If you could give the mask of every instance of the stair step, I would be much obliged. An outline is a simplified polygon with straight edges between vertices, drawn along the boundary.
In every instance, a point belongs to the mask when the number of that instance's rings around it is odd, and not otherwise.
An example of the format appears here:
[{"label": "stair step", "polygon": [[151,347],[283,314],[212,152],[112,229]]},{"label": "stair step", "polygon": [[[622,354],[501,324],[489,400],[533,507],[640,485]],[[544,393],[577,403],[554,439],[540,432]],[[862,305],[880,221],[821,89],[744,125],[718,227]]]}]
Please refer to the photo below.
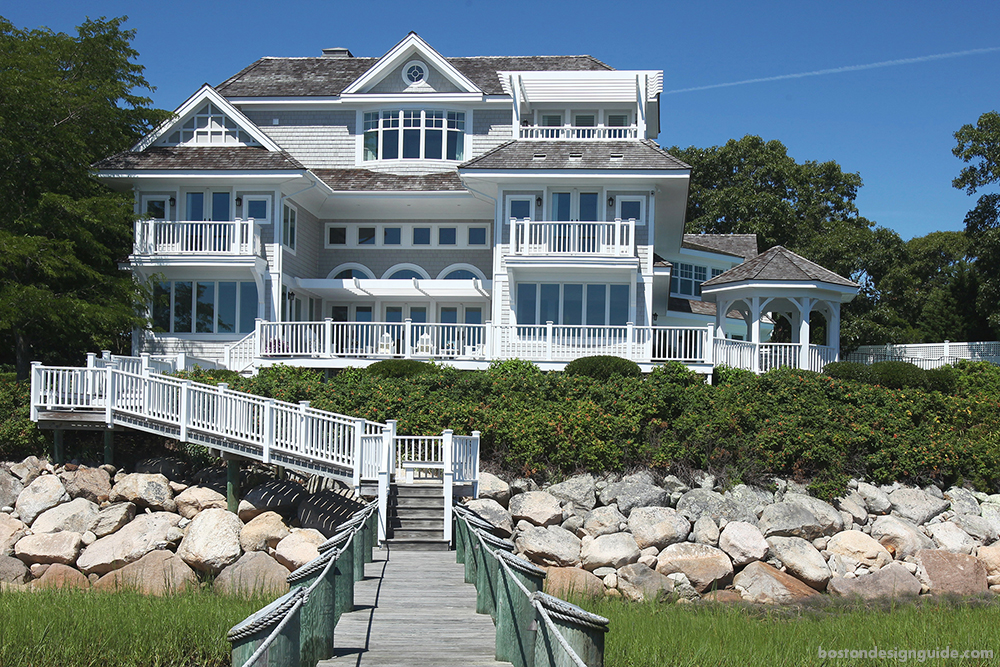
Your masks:
[{"label": "stair step", "polygon": [[392,533],[393,539],[419,539],[444,540],[443,528],[393,528]]},{"label": "stair step", "polygon": [[412,498],[406,497],[401,498],[397,498],[395,505],[397,509],[412,510],[435,510],[443,513],[444,505],[444,498],[434,498],[416,497]]},{"label": "stair step", "polygon": [[443,520],[443,509],[414,509],[408,508],[401,512],[396,512],[390,513],[390,516],[408,520],[412,519],[416,520],[425,519],[435,519],[439,521]]},{"label": "stair step", "polygon": [[448,543],[441,540],[409,539],[390,539],[388,542],[389,546],[389,550],[412,551],[446,551],[450,548]]},{"label": "stair step", "polygon": [[442,518],[420,519],[414,519],[407,517],[398,517],[390,522],[394,529],[416,529],[427,528],[439,530],[443,530],[443,526],[444,522]]},{"label": "stair step", "polygon": [[420,496],[443,497],[443,486],[439,485],[396,485],[395,490],[397,497],[413,497]]}]

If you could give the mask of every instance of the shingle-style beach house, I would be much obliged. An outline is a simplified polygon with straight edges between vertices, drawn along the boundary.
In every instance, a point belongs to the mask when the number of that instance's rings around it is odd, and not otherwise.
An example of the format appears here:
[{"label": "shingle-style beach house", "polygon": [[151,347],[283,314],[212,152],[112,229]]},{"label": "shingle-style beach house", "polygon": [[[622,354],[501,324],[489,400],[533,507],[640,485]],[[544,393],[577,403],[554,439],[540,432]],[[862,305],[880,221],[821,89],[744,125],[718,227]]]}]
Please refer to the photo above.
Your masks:
[{"label": "shingle-style beach house", "polygon": [[[691,168],[659,148],[662,70],[616,70],[591,56],[445,57],[412,32],[380,58],[356,57],[346,48],[325,49],[318,57],[262,58],[215,87],[206,84],[178,108],[173,117],[128,151],[96,164],[97,175],[112,188],[134,192],[138,219],[129,267],[138,279],[154,282],[149,329],[134,334],[134,354],[187,354],[243,371],[279,362],[325,369],[364,365],[389,357],[431,359],[463,368],[483,367],[494,359],[523,358],[555,370],[578,356],[609,354],[633,359],[645,368],[672,359],[706,372],[719,363],[762,371],[779,364],[818,369],[838,356],[840,304],[853,298],[859,286],[779,246],[759,254],[754,235],[685,235],[684,216]],[[765,343],[775,312],[791,323],[792,343]],[[810,345],[810,321],[819,313],[826,324],[826,345]]]}]

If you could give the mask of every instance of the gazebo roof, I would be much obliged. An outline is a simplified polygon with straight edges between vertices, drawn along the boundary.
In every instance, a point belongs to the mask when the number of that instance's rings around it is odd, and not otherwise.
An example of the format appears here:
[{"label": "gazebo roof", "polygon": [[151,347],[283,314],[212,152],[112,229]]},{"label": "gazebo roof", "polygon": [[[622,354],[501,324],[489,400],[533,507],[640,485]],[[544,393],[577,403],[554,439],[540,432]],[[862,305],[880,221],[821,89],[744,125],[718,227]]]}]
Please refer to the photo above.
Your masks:
[{"label": "gazebo roof", "polygon": [[833,272],[781,246],[776,246],[703,283],[702,289],[725,286],[731,286],[735,283],[752,282],[820,282],[857,290],[860,286],[856,283]]}]

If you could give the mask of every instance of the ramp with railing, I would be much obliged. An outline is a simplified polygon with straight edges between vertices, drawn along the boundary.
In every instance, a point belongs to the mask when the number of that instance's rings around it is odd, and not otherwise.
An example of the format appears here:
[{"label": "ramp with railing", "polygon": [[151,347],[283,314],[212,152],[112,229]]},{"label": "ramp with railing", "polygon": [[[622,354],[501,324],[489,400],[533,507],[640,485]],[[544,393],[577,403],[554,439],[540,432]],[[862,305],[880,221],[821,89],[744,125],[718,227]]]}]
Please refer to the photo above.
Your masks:
[{"label": "ramp with railing", "polygon": [[90,355],[87,367],[50,367],[32,363],[30,416],[33,421],[129,428],[203,446],[240,457],[343,480],[360,492],[363,481],[377,484],[380,541],[385,539],[390,480],[404,460],[407,468],[427,468],[440,472],[449,502],[445,505],[445,540],[450,540],[451,491],[456,484],[470,487],[471,494],[475,494],[478,479],[479,433],[457,437],[449,429],[437,436],[422,436],[423,447],[414,449],[411,437],[397,437],[395,421],[381,423],[311,408],[308,400],[295,404],[232,390],[225,384],[211,386],[159,373],[147,359],[130,357],[100,358]]}]

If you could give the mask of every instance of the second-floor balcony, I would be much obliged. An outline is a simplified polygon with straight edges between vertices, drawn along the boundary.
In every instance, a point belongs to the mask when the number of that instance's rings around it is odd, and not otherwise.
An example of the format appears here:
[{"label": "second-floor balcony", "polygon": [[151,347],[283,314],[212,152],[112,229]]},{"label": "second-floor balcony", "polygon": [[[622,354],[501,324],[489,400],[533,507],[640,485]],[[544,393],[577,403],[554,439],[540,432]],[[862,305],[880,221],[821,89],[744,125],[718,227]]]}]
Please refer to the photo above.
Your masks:
[{"label": "second-floor balcony", "polygon": [[533,139],[544,140],[615,140],[638,139],[638,128],[634,126],[547,126],[529,125],[519,127],[519,138],[529,140]]},{"label": "second-floor balcony", "polygon": [[259,256],[261,251],[260,228],[252,219],[237,219],[233,221],[185,221],[139,220],[135,222],[135,237],[133,254],[137,256],[196,255],[227,256]]},{"label": "second-floor balcony", "polygon": [[535,221],[528,219],[519,220],[512,218],[510,222],[511,228],[511,251],[512,255],[533,256],[564,255],[583,255],[613,257],[632,257],[636,255],[635,238],[636,219],[605,221]]}]

